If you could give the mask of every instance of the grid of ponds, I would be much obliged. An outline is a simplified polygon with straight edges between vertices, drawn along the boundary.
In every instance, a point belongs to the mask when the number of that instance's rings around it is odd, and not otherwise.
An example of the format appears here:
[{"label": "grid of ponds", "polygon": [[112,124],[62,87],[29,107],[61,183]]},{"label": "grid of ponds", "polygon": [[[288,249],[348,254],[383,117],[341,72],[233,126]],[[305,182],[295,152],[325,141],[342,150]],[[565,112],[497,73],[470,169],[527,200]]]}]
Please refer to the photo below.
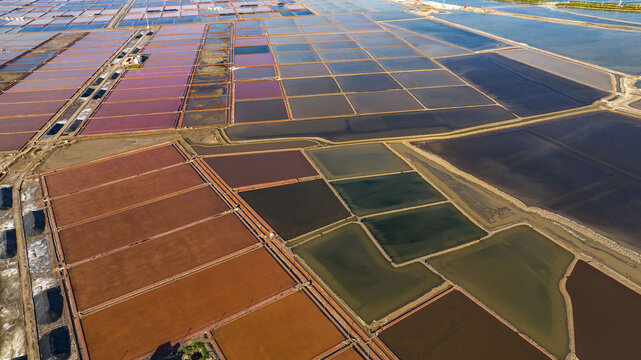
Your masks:
[{"label": "grid of ponds", "polygon": [[271,0],[239,1],[205,1],[185,0],[167,1],[145,0],[136,0],[118,26],[138,26],[211,21],[227,21],[256,18],[281,17],[309,15],[314,14],[296,0],[289,0],[275,1]]},{"label": "grid of ponds", "polygon": [[[576,67],[558,75],[547,71],[566,65],[545,59],[542,69],[537,58],[529,64],[501,55],[505,43],[440,22],[427,19],[412,20],[394,12],[382,13],[356,13],[247,21],[236,24],[234,50],[234,78],[235,90],[232,120],[233,127],[226,129],[227,135],[233,140],[267,139],[282,136],[301,137],[312,136],[337,141],[446,132],[526,116],[590,105],[609,93],[605,84],[609,76]],[[500,91],[487,84],[499,77],[519,85],[507,87],[511,92]],[[488,62],[496,65],[486,71],[480,66]],[[541,80],[553,86],[543,89],[539,85]],[[481,50],[491,53],[476,55],[472,52]],[[578,82],[587,78],[589,86]]]},{"label": "grid of ponds", "polygon": [[[241,123],[280,120],[299,120],[343,116],[420,111],[449,108],[497,106],[494,101],[470,86],[405,41],[365,15],[351,14],[249,21],[238,25],[235,31],[234,63],[240,76],[236,78],[234,123]],[[257,108],[264,111],[249,111]]]},{"label": "grid of ponds", "polygon": [[71,1],[3,1],[0,5],[0,33],[24,32],[59,31],[97,29],[106,27],[122,6],[126,4],[126,0],[75,0]]},{"label": "grid of ponds", "polygon": [[65,105],[122,45],[132,34],[131,30],[118,32],[76,33],[60,34],[20,57],[5,64],[0,67],[0,75],[5,81],[2,87],[4,91],[0,96],[1,111],[0,116],[0,151],[15,151],[23,147],[39,130],[45,124]]},{"label": "grid of ponds", "polygon": [[147,57],[142,66],[127,70],[93,114],[87,125],[82,131],[84,135],[132,131],[138,131],[173,128],[177,126],[189,127],[222,124],[227,122],[229,67],[229,54],[231,26],[228,22],[210,25],[198,24],[164,27],[156,31],[152,39],[139,53]]}]

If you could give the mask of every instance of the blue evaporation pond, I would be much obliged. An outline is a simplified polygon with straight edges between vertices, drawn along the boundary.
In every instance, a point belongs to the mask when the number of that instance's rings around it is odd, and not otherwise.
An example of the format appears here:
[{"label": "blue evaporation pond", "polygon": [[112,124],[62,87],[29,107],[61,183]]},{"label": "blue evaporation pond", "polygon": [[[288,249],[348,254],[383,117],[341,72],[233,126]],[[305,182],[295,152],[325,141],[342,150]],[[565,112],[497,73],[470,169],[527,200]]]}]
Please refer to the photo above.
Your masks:
[{"label": "blue evaporation pond", "polygon": [[[585,16],[581,14],[576,14],[541,6],[525,6],[521,7],[514,7],[496,8],[496,10],[512,13],[528,15],[542,17],[568,20],[589,22],[603,24],[635,26],[634,24],[620,22],[615,20],[603,19],[591,16]],[[638,17],[641,21],[641,14],[637,14]]]},{"label": "blue evaporation pond", "polygon": [[451,14],[436,15],[440,18],[459,24],[477,29],[516,41],[572,58],[631,74],[641,74],[641,53],[638,46],[641,42],[641,32],[613,30],[578,26],[489,14],[467,13],[456,12]]},{"label": "blue evaporation pond", "polygon": [[362,7],[371,9],[377,11],[394,11],[407,10],[404,6],[386,1],[380,0],[351,0],[352,3],[358,5]]},{"label": "blue evaporation pond", "polygon": [[315,119],[300,121],[290,121],[256,124],[246,124],[238,125],[225,129],[226,134],[234,141],[265,139],[284,137],[318,137],[333,141],[347,141],[380,138],[385,138],[440,133],[512,119],[515,117],[506,110],[498,106],[486,106],[449,109],[352,116],[333,118]]},{"label": "blue evaporation pond", "polygon": [[370,18],[376,21],[402,20],[418,19],[423,18],[419,15],[414,14],[404,11],[399,11],[395,12],[383,12],[367,13],[366,15]]},{"label": "blue evaporation pond", "polygon": [[394,26],[411,31],[440,40],[468,49],[475,51],[493,49],[499,47],[502,43],[490,38],[448,25],[438,22],[425,19],[420,20],[414,20],[393,22]]},{"label": "blue evaporation pond", "polygon": [[589,105],[609,94],[605,92],[558,76],[494,53],[487,53],[474,55],[439,59],[440,63],[459,76],[463,78],[519,116],[530,116]]},{"label": "blue evaporation pond", "polygon": [[637,248],[641,248],[641,241],[638,235],[641,231],[638,215],[641,211],[641,149],[638,145],[641,134],[641,126],[638,119],[608,112],[599,111],[590,113],[572,115],[554,120],[508,130],[450,140],[425,143],[420,147],[443,157],[459,168],[483,179],[530,205],[548,208],[593,227],[614,239],[623,240]]},{"label": "blue evaporation pond", "polygon": [[[485,8],[493,8],[499,6],[506,6],[506,3],[501,1],[481,0],[440,0],[447,4],[472,7]],[[516,3],[509,4],[516,7],[521,6],[527,6],[527,5]]]}]

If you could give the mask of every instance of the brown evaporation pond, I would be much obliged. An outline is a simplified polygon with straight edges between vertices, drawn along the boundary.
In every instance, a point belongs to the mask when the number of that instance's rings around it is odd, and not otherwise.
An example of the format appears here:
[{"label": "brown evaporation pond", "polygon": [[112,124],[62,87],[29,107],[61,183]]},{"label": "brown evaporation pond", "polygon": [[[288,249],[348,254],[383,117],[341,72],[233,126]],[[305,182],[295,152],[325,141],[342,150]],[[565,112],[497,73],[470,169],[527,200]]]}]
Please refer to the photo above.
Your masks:
[{"label": "brown evaporation pond", "polygon": [[199,126],[220,125],[227,123],[228,114],[226,110],[214,110],[212,111],[203,111],[185,112],[182,121],[182,127],[195,127]]},{"label": "brown evaporation pond", "polygon": [[172,144],[146,150],[123,155],[113,158],[102,160],[81,166],[57,171],[44,177],[49,197],[56,197],[90,188],[122,178],[128,177],[160,168],[180,163],[185,161],[184,157]]},{"label": "brown evaporation pond", "polygon": [[639,336],[641,332],[641,294],[637,293],[596,269],[583,261],[578,261],[566,283],[566,288],[571,298],[574,317],[574,329],[577,355],[582,360],[599,360],[603,359],[634,360],[641,359],[641,346],[639,346]]},{"label": "brown evaporation pond", "polygon": [[192,84],[196,85],[201,84],[209,84],[216,83],[225,82],[229,80],[229,74],[226,70],[225,72],[216,74],[199,74],[197,71],[192,80]]},{"label": "brown evaporation pond", "polygon": [[202,75],[211,74],[222,74],[227,72],[228,70],[227,66],[215,65],[213,66],[199,66],[195,69],[196,74]]},{"label": "brown evaporation pond", "polygon": [[203,97],[220,96],[228,94],[228,84],[213,84],[211,85],[204,85],[192,86],[189,91],[189,97]]},{"label": "brown evaporation pond", "polygon": [[[66,263],[72,263],[143,240],[198,221],[205,219],[228,209],[224,202],[209,188],[204,187],[185,192],[181,194],[158,200],[94,220],[61,230],[60,237]],[[119,235],[114,237],[114,233]]]},{"label": "brown evaporation pond", "polygon": [[205,162],[213,168],[216,173],[220,175],[227,184],[234,188],[252,185],[277,182],[285,180],[309,177],[318,175],[317,172],[300,151],[283,151],[279,152],[226,156],[210,158],[205,159]]},{"label": "brown evaporation pond", "polygon": [[216,329],[215,338],[225,356],[230,359],[310,359],[329,350],[345,339],[341,334],[304,292],[299,291],[248,314],[230,323]]},{"label": "brown evaporation pond", "polygon": [[193,331],[209,326],[224,318],[242,311],[251,305],[273,296],[294,285],[290,277],[265,250],[259,249],[189,275],[180,279],[87,315],[82,320],[82,327],[89,354],[93,360],[108,360],[124,358],[136,358],[154,350],[158,345],[170,339],[181,338]]},{"label": "brown evaporation pond", "polygon": [[57,225],[61,227],[80,221],[87,220],[94,217],[103,216],[113,211],[164,196],[202,184],[203,180],[189,164],[183,164],[121,181],[52,200],[52,205]]},{"label": "brown evaporation pond", "polygon": [[[69,272],[79,311],[123,295],[215,260],[256,243],[256,239],[234,214],[228,214],[169,233],[145,242],[73,267]],[[114,237],[119,235],[113,232]]]},{"label": "brown evaporation pond", "polygon": [[227,107],[227,96],[219,96],[217,97],[207,97],[191,98],[188,103],[186,110],[188,111],[205,110],[214,109],[218,109]]},{"label": "brown evaporation pond", "polygon": [[479,359],[506,360],[550,360],[547,356],[529,343],[515,332],[459,291],[454,290],[379,333],[379,337],[394,353],[400,360],[438,360]]}]

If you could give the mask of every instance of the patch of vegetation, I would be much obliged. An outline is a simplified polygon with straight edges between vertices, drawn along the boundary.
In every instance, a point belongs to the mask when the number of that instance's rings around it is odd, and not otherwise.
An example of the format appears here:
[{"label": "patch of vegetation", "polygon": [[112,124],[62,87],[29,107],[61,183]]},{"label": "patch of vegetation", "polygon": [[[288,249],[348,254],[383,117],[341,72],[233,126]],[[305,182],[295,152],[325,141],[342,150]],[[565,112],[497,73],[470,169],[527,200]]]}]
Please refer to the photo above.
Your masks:
[{"label": "patch of vegetation", "polygon": [[127,69],[137,69],[141,68],[142,64],[140,62],[139,64],[135,64],[127,66]]},{"label": "patch of vegetation", "polygon": [[188,355],[190,359],[198,360],[196,359],[210,359],[211,355],[203,342],[197,342],[184,348],[179,351],[184,355]]}]

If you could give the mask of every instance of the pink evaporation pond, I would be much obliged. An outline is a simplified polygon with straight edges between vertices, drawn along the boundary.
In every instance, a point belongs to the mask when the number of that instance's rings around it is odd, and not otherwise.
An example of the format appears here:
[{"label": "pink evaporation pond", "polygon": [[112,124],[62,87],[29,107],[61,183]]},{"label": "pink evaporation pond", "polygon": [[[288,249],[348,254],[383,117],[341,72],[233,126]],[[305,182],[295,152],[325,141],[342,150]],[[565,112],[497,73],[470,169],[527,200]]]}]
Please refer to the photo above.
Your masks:
[{"label": "pink evaporation pond", "polygon": [[281,87],[278,81],[257,81],[253,82],[235,83],[235,98],[240,100],[245,99],[249,99],[272,98],[282,97]]},{"label": "pink evaporation pond", "polygon": [[74,43],[73,48],[85,48],[106,47],[119,47],[122,45],[122,41],[120,40],[115,41],[111,40],[107,41],[102,41],[84,42],[80,42]]},{"label": "pink evaporation pond", "polygon": [[91,61],[82,62],[84,61],[64,62],[50,62],[43,66],[37,71],[53,71],[57,70],[78,69],[90,69],[97,70],[104,62],[104,60],[95,60]]},{"label": "pink evaporation pond", "polygon": [[234,60],[234,65],[237,67],[250,66],[273,65],[273,58],[271,54],[267,53],[268,54],[255,54],[239,55],[235,55]]},{"label": "pink evaporation pond", "polygon": [[70,89],[77,89],[87,81],[87,78],[64,79],[44,80],[26,81],[30,78],[28,77],[8,90],[8,92],[38,90],[43,90]]},{"label": "pink evaporation pond", "polygon": [[166,113],[178,111],[182,103],[182,99],[170,99],[166,100],[155,100],[130,102],[125,105],[121,103],[105,103],[97,110],[93,117],[95,118],[104,117],[151,114],[158,113]]},{"label": "pink evaporation pond", "polygon": [[157,35],[163,35],[161,36],[168,35],[181,34],[198,33],[202,33],[206,27],[203,25],[186,25],[184,26],[168,26],[162,27],[157,31]]},{"label": "pink evaporation pond", "polygon": [[153,47],[175,46],[178,45],[191,45],[200,44],[201,40],[200,35],[199,37],[190,39],[171,40],[157,39],[151,41],[147,46],[148,48]]},{"label": "pink evaporation pond", "polygon": [[165,60],[173,59],[188,58],[194,58],[198,55],[197,51],[183,51],[181,52],[180,52],[157,53],[149,57],[150,58],[146,61]]},{"label": "pink evaporation pond", "polygon": [[49,62],[57,63],[60,62],[83,62],[97,60],[102,60],[103,62],[113,54],[111,53],[102,53],[98,54],[89,54],[67,55],[61,54]]},{"label": "pink evaporation pond", "polygon": [[154,77],[161,77],[181,75],[185,76],[191,74],[192,70],[192,66],[180,66],[182,67],[160,68],[150,68],[148,69],[144,68],[132,70],[128,70],[125,74],[122,79],[132,79]]},{"label": "pink evaporation pond", "polygon": [[67,101],[65,100],[59,100],[57,101],[29,103],[5,104],[2,105],[2,110],[0,113],[0,118],[7,117],[31,115],[44,115],[48,114],[51,115],[57,112]]},{"label": "pink evaporation pond", "polygon": [[171,35],[156,35],[155,40],[167,41],[174,40],[196,39],[200,39],[202,38],[202,34],[198,33],[199,34],[191,34]]},{"label": "pink evaporation pond", "polygon": [[77,90],[75,89],[63,89],[59,90],[38,91],[22,92],[7,92],[0,95],[0,104],[14,103],[33,102],[61,100],[68,100]]},{"label": "pink evaporation pond", "polygon": [[187,84],[190,75],[182,75],[180,76],[159,77],[149,78],[145,78],[129,79],[120,81],[117,86],[116,89],[120,90],[127,89],[145,88],[156,87],[175,86],[179,86]]},{"label": "pink evaporation pond", "polygon": [[29,139],[35,135],[35,132],[30,132],[26,133],[2,134],[0,134],[0,152],[15,151],[21,149],[29,140]]},{"label": "pink evaporation pond", "polygon": [[109,56],[115,52],[120,46],[108,46],[104,47],[84,48],[76,48],[72,46],[62,53],[61,55],[65,55],[96,54],[108,54],[105,56]]},{"label": "pink evaporation pond", "polygon": [[146,61],[143,66],[144,69],[151,68],[157,68],[177,66],[182,66],[193,65],[195,61],[195,58],[185,58],[183,59],[160,60],[150,61]]},{"label": "pink evaporation pond", "polygon": [[50,115],[43,115],[41,116],[26,117],[10,118],[0,118],[0,133],[25,132],[38,130],[50,119]]},{"label": "pink evaporation pond", "polygon": [[134,131],[154,130],[161,129],[169,129],[175,127],[178,113],[169,113],[167,114],[145,115],[130,116],[110,118],[92,119],[89,122],[81,132],[82,135],[112,133]]},{"label": "pink evaporation pond", "polygon": [[36,71],[29,75],[28,80],[45,80],[54,79],[77,78],[88,78],[95,73],[95,69],[83,69],[79,70],[73,70],[51,71]]},{"label": "pink evaporation pond", "polygon": [[173,98],[179,98],[183,96],[185,92],[185,86],[178,86],[174,87],[167,87],[147,89],[124,90],[120,90],[110,93],[105,102],[106,103],[128,101]]},{"label": "pink evaporation pond", "polygon": [[236,38],[234,42],[234,46],[249,46],[264,45],[268,45],[268,41],[267,41],[266,37],[260,36],[262,37],[252,37]]},{"label": "pink evaporation pond", "polygon": [[174,52],[193,51],[197,51],[200,47],[199,43],[198,45],[185,45],[171,46],[159,47],[145,48],[144,52],[146,53],[153,54],[157,53]]}]

